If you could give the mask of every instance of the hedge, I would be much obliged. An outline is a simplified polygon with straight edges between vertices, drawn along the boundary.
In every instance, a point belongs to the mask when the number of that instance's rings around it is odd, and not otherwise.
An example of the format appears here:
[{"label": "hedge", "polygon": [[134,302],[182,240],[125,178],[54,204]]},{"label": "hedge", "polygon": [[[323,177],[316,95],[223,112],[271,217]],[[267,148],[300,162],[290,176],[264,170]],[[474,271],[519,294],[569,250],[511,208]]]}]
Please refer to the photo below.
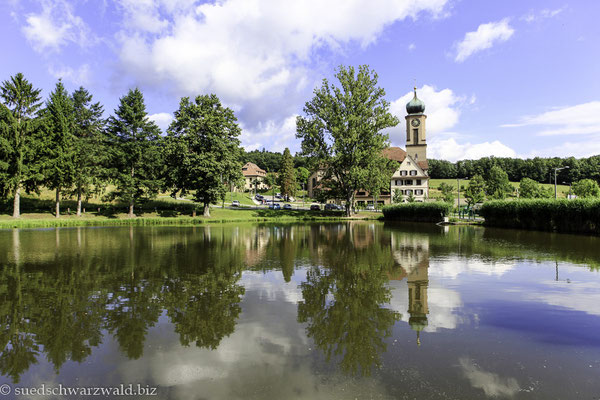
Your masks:
[{"label": "hedge", "polygon": [[499,200],[487,202],[482,205],[480,213],[485,219],[485,225],[499,227],[537,230],[563,232],[600,234],[600,199],[577,199],[573,200],[561,199],[523,199],[515,201]]},{"label": "hedge", "polygon": [[410,221],[421,222],[441,222],[445,216],[448,216],[452,208],[450,203],[436,201],[438,202],[427,202],[423,203],[417,202],[388,205],[383,207],[384,220]]}]

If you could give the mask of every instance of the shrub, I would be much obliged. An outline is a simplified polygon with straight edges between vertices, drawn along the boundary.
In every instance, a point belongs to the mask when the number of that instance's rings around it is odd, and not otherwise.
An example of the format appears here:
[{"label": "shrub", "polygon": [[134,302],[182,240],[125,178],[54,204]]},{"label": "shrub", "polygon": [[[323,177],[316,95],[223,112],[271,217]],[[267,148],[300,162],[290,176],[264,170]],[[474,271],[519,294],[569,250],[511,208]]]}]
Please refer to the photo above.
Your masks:
[{"label": "shrub", "polygon": [[571,200],[561,199],[557,200],[551,199],[533,199],[529,200],[509,201],[498,200],[484,203],[479,213],[485,218],[485,225],[509,228],[527,229],[562,232],[600,234],[600,199],[583,199]]},{"label": "shrub", "polygon": [[383,211],[384,219],[389,220],[427,222],[437,222],[442,221],[444,217],[450,213],[452,205],[445,202],[441,202],[437,202],[417,203],[418,202],[389,205],[383,207]]}]

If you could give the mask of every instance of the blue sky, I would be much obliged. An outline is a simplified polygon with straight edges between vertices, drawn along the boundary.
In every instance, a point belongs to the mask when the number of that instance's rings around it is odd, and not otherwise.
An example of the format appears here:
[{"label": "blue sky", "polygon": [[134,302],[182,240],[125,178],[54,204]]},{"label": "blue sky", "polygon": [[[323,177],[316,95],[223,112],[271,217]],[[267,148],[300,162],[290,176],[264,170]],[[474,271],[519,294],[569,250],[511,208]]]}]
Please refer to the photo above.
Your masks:
[{"label": "blue sky", "polygon": [[[181,97],[215,92],[235,112],[243,129],[242,144],[248,149],[299,150],[299,141],[295,137],[295,118],[323,78],[332,79],[336,66],[368,64],[379,74],[379,84],[384,87],[393,112],[402,120],[415,83],[428,109],[428,157],[452,160],[490,156],[587,156],[600,154],[600,51],[600,1],[520,0],[222,0],[209,2],[189,0],[5,0],[0,3],[0,40],[1,53],[0,80],[21,72],[47,95],[60,77],[71,91],[82,84],[104,105],[107,116],[117,106],[119,97],[136,85],[144,91],[149,114],[165,129]],[[389,132],[392,144],[404,147],[403,123]]]}]

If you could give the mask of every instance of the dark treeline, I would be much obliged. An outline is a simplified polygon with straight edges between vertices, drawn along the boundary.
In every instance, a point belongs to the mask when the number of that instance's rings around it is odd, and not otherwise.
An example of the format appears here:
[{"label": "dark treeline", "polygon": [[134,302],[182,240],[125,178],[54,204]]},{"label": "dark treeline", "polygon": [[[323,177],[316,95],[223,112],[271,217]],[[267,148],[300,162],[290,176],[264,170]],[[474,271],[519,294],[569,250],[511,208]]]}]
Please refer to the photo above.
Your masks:
[{"label": "dark treeline", "polygon": [[[269,151],[264,149],[260,150],[254,150],[247,152],[245,152],[243,158],[245,162],[251,162],[268,172],[276,172],[282,170],[283,153]],[[308,158],[297,153],[293,158],[294,168],[309,168]]]},{"label": "dark treeline", "polygon": [[557,172],[557,182],[569,184],[584,179],[592,179],[600,183],[600,155],[578,159],[573,157],[565,158],[541,158],[537,157],[532,159],[485,157],[478,160],[463,160],[452,163],[448,161],[429,159],[429,171],[430,177],[435,179],[464,178],[469,178],[475,175],[480,175],[487,179],[487,175],[494,165],[501,167],[508,175],[510,181],[517,182],[524,178],[529,178],[542,183],[554,183],[554,168],[570,167]]},{"label": "dark treeline", "polygon": [[81,215],[82,201],[103,193],[102,200],[128,207],[129,217],[134,217],[134,211],[161,192],[168,192],[174,197],[192,194],[195,202],[203,206],[204,215],[209,216],[209,205],[223,199],[229,187],[241,185],[243,178],[241,172],[243,151],[239,139],[241,129],[232,110],[223,106],[216,95],[200,95],[192,99],[183,97],[166,134],[162,134],[159,128],[149,117],[142,92],[138,89],[132,89],[119,99],[119,105],[107,119],[103,115],[103,108],[85,88],[81,87],[70,94],[60,80],[44,103],[40,91],[20,73],[0,83],[0,197],[12,202],[13,217],[20,218],[22,193],[39,194],[42,186],[55,192],[55,215],[59,218],[62,197],[77,197],[77,215]]}]

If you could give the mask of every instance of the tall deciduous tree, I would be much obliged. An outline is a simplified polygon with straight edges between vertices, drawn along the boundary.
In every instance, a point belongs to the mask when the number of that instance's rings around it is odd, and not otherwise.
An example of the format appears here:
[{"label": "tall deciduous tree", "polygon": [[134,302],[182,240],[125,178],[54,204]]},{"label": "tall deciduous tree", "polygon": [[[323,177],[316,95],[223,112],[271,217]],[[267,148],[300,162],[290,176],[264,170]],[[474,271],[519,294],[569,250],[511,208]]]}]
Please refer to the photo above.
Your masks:
[{"label": "tall deciduous tree", "polygon": [[160,140],[160,130],[156,124],[148,118],[142,92],[136,88],[120,99],[120,103],[113,116],[109,117],[108,124],[109,145],[111,150],[111,173],[117,188],[109,197],[116,197],[129,205],[129,217],[134,217],[134,206],[140,202],[155,196],[160,188],[161,184],[160,178],[161,156],[159,144]]},{"label": "tall deciduous tree", "polygon": [[573,189],[573,193],[579,197],[585,198],[596,197],[600,197],[600,188],[597,182],[590,179],[584,179],[574,183],[572,189]]},{"label": "tall deciduous tree", "polygon": [[73,103],[68,93],[60,80],[59,80],[46,105],[46,109],[44,113],[47,132],[46,139],[44,163],[44,182],[46,187],[55,191],[55,215],[58,219],[60,215],[60,195],[63,189],[70,187],[74,181],[75,171],[74,157],[75,151],[74,120],[74,112]]},{"label": "tall deciduous tree", "polygon": [[89,197],[93,191],[98,193],[102,186],[102,172],[106,159],[106,152],[104,146],[104,129],[105,121],[102,117],[103,107],[98,103],[92,103],[92,96],[85,88],[81,87],[72,93],[74,112],[74,129],[75,143],[74,162],[75,166],[74,175],[74,194],[77,198],[77,216],[81,215],[83,197]]},{"label": "tall deciduous tree", "polygon": [[508,193],[510,193],[514,190],[513,186],[509,182],[508,174],[499,166],[496,165],[490,168],[489,171],[488,176],[486,180],[485,189],[486,194],[491,198],[496,199],[504,199]]},{"label": "tall deciduous tree", "polygon": [[226,193],[226,183],[238,183],[241,178],[241,151],[239,137],[241,131],[233,111],[223,106],[215,94],[197,96],[193,102],[187,96],[181,99],[179,108],[175,113],[175,118],[169,127],[165,150],[166,171],[165,185],[172,190],[174,196],[178,193],[193,192],[195,201],[202,203],[204,216],[210,216],[210,204],[223,199]]},{"label": "tall deciduous tree", "polygon": [[21,190],[25,188],[26,192],[37,191],[42,178],[39,159],[36,155],[40,146],[39,142],[40,122],[39,112],[42,105],[40,94],[41,90],[35,88],[24,78],[23,74],[19,73],[0,85],[0,97],[2,101],[0,105],[0,189],[3,194],[13,197],[13,217],[20,218],[20,200]]},{"label": "tall deciduous tree", "polygon": [[312,157],[317,164],[323,166],[325,170],[324,180],[329,182],[331,195],[345,199],[346,203],[346,215],[350,216],[356,190],[367,188],[375,171],[384,171],[387,161],[382,155],[382,150],[388,146],[388,135],[382,132],[386,128],[392,127],[398,124],[398,119],[389,112],[389,103],[384,99],[385,91],[377,85],[377,74],[366,66],[359,66],[358,72],[352,67],[339,67],[336,74],[340,86],[335,86],[324,79],[321,87],[314,90],[314,98],[305,104],[304,111],[306,117],[298,116],[297,121],[297,137],[302,139],[302,149],[304,154]]},{"label": "tall deciduous tree", "polygon": [[285,197],[294,195],[296,187],[296,181],[295,172],[293,164],[293,158],[290,153],[289,148],[285,148],[284,153],[283,151],[282,165],[278,176],[281,189],[281,195]]}]

